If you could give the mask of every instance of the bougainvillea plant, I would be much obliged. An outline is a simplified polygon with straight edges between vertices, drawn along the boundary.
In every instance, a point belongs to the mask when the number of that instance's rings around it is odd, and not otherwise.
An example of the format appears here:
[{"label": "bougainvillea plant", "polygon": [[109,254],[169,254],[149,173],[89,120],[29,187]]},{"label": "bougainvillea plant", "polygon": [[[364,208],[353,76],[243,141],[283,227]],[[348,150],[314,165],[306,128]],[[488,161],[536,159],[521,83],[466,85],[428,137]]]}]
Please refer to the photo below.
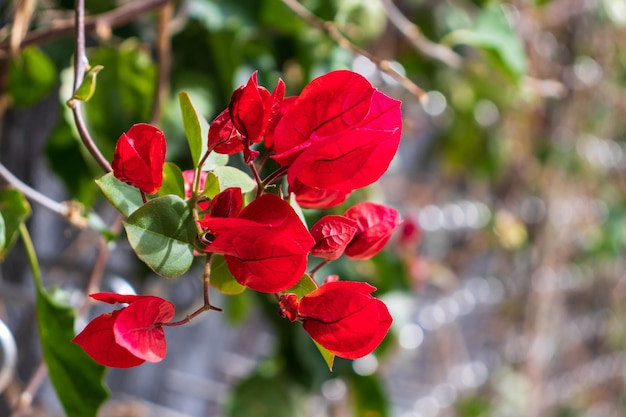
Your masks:
[{"label": "bougainvillea plant", "polygon": [[[348,70],[330,72],[310,82],[297,97],[284,97],[285,86],[281,79],[272,92],[258,85],[256,73],[232,94],[230,105],[206,128],[207,123],[199,116],[185,92],[179,96],[187,138],[191,149],[193,169],[183,170],[165,161],[166,145],[164,134],[154,126],[137,123],[119,137],[112,165],[113,171],[96,181],[112,204],[127,217],[124,226],[129,242],[139,258],[159,275],[176,278],[188,270],[196,256],[204,257],[204,305],[180,321],[172,322],[175,307],[167,299],[146,295],[91,294],[94,300],[127,305],[94,318],[74,339],[94,360],[106,366],[123,368],[162,360],[167,352],[163,327],[183,325],[207,310],[221,310],[209,301],[209,285],[231,295],[246,290],[275,294],[280,315],[301,325],[317,345],[331,368],[334,356],[355,359],[369,354],[381,343],[393,320],[384,302],[370,295],[377,289],[365,282],[345,281],[331,275],[319,286],[314,277],[320,267],[344,255],[357,260],[370,258],[381,250],[399,224],[398,213],[392,208],[368,202],[358,203],[340,215],[324,215],[309,231],[299,208],[329,209],[343,202],[355,190],[376,182],[388,168],[398,148],[401,134],[400,103],[377,90],[363,77]],[[225,165],[229,156],[240,152],[252,175]],[[228,278],[211,279],[211,269],[226,264]],[[307,272],[310,255],[322,260]],[[260,173],[270,170],[264,179]]]}]

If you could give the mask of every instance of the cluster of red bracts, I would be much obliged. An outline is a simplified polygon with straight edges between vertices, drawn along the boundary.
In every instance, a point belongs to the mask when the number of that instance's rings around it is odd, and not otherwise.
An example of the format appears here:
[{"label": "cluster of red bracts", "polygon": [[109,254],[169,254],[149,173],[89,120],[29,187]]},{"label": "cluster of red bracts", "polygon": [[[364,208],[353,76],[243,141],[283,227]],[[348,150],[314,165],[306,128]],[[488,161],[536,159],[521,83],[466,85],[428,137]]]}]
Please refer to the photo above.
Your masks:
[{"label": "cluster of red bracts", "polygon": [[[198,222],[204,231],[204,252],[223,254],[229,270],[237,282],[251,290],[278,294],[281,314],[293,321],[301,322],[305,331],[319,344],[336,356],[353,359],[368,355],[379,345],[389,329],[392,319],[384,303],[370,294],[376,289],[367,283],[329,280],[312,292],[299,298],[289,291],[305,274],[309,254],[331,261],[343,255],[355,259],[369,259],[381,250],[399,224],[398,213],[393,209],[374,203],[358,203],[343,214],[324,216],[309,231],[289,203],[274,194],[263,193],[244,207],[240,188],[228,188],[199,207],[203,213]],[[315,79],[296,97],[284,97],[285,85],[280,80],[272,93],[258,85],[255,72],[246,85],[234,91],[229,107],[211,123],[207,143],[209,151],[226,154],[242,152],[246,163],[252,163],[259,154],[255,144],[263,143],[266,151],[286,173],[289,192],[294,194],[299,205],[306,208],[330,208],[343,202],[353,190],[372,184],[386,171],[399,145],[401,126],[400,102],[374,89],[364,77],[350,71],[335,71]],[[126,307],[95,318],[74,340],[99,363],[114,367],[129,367],[162,360],[166,349],[163,326],[174,317],[174,306],[167,301],[153,296],[126,296],[107,293],[91,294],[94,299],[110,303],[127,303]],[[140,189],[143,194],[154,194],[161,187],[165,155],[165,138],[160,130],[147,124],[137,124],[119,138],[112,166],[115,177]],[[183,172],[189,199],[194,172]]]}]

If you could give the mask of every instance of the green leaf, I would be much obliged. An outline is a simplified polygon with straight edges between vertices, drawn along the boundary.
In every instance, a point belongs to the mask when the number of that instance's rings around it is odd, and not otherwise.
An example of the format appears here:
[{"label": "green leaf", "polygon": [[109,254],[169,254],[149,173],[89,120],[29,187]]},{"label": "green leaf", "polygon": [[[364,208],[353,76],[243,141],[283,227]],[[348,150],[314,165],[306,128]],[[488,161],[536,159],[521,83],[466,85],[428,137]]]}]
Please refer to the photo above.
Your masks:
[{"label": "green leaf", "polygon": [[192,244],[197,236],[196,227],[191,211],[184,200],[176,196],[168,195],[149,201],[130,215],[124,225],[130,245],[140,259],[159,275],[169,278],[179,276],[188,270],[193,260],[193,251]]},{"label": "green leaf", "polygon": [[314,280],[306,273],[301,277],[301,278],[295,285],[284,292],[287,293],[293,293],[297,295],[298,299],[310,293],[319,287]]},{"label": "green leaf", "polygon": [[49,297],[42,287],[37,285],[37,319],[42,348],[43,356],[53,385],[68,417],[96,417],[100,406],[108,398],[109,394],[103,382],[106,371],[105,367],[96,363],[77,345],[71,342],[74,335],[74,323],[75,317],[74,310],[69,307],[59,304]]},{"label": "green leaf", "polygon": [[19,227],[30,215],[31,209],[29,204],[20,191],[8,188],[0,190],[0,215],[2,216],[3,224],[2,246],[0,248],[0,261],[4,259],[12,247],[19,234]]},{"label": "green leaf", "polygon": [[220,192],[220,185],[217,176],[213,173],[209,172],[206,177],[204,189],[203,194],[212,199]]},{"label": "green leaf", "polygon": [[39,266],[32,241],[24,223],[20,223],[19,228],[32,270],[36,288],[36,310],[38,327],[42,350],[42,354],[48,370],[49,377],[60,401],[67,417],[96,417],[99,408],[109,396],[108,391],[102,382],[107,368],[95,362],[77,345],[71,342],[74,336],[75,313],[73,309],[57,300],[44,289]]},{"label": "green leaf", "polygon": [[500,5],[496,3],[491,3],[484,8],[472,29],[459,29],[448,34],[442,41],[450,45],[459,44],[464,44],[480,48],[486,51],[502,69],[516,81],[520,81],[526,73],[526,57],[523,45],[518,36],[510,26]]},{"label": "green leaf", "polygon": [[218,167],[224,166],[228,163],[229,157],[228,155],[216,153],[217,152],[211,152],[205,161],[202,167],[202,170],[207,171],[211,171]]},{"label": "green leaf", "polygon": [[321,354],[330,371],[332,372],[335,356],[335,355],[322,346],[320,345],[315,341],[313,341],[315,345]]},{"label": "green leaf", "polygon": [[207,148],[207,140],[203,140],[208,136],[208,123],[203,116],[198,113],[192,103],[189,95],[186,91],[179,93],[179,102],[182,114],[184,128],[191,154],[194,168],[198,167],[200,160],[205,153]]},{"label": "green leaf", "polygon": [[97,75],[104,67],[101,65],[95,65],[86,72],[83,81],[79,87],[75,92],[72,97],[73,99],[85,102],[91,98],[95,92],[96,88],[96,81]]},{"label": "green leaf", "polygon": [[139,189],[129,185],[119,180],[111,173],[107,173],[95,181],[111,204],[121,213],[128,217],[136,210],[143,205],[143,203]]},{"label": "green leaf", "polygon": [[243,194],[249,192],[256,188],[256,182],[246,173],[236,168],[229,166],[222,166],[214,169],[213,172],[218,178],[221,191],[222,190],[232,187],[240,187]]},{"label": "green leaf", "polygon": [[10,63],[9,67],[7,89],[13,103],[16,107],[31,107],[47,96],[55,85],[57,81],[57,71],[55,65],[46,54],[36,47],[30,47],[23,50],[20,55],[13,58]]},{"label": "green leaf", "polygon": [[211,261],[211,285],[222,293],[230,295],[234,295],[242,293],[246,288],[246,287],[238,283],[234,278],[228,269],[223,255],[213,254]]},{"label": "green leaf", "polygon": [[158,192],[159,196],[169,195],[167,194],[175,195],[184,199],[185,199],[184,181],[183,177],[182,172],[179,167],[175,164],[169,162],[165,162],[163,170],[163,182],[161,187]]}]

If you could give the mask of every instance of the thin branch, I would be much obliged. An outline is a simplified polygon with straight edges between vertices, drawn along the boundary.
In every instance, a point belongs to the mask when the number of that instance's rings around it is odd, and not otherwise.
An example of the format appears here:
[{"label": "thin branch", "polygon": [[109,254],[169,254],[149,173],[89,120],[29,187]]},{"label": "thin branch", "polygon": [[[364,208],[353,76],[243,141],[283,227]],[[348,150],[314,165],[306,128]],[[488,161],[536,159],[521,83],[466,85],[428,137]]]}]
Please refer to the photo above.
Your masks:
[{"label": "thin branch", "polygon": [[424,36],[418,26],[407,19],[391,0],[381,0],[384,6],[389,20],[411,44],[416,50],[424,55],[442,62],[453,68],[461,68],[463,58],[448,47],[431,41]]},{"label": "thin branch", "polygon": [[165,4],[158,12],[158,20],[156,32],[156,55],[158,72],[155,99],[153,103],[151,122],[153,124],[157,124],[160,118],[161,110],[162,106],[168,95],[171,61],[171,27],[170,22],[174,14],[174,4],[170,1]]},{"label": "thin branch", "polygon": [[379,58],[359,47],[352,42],[339,30],[334,22],[321,19],[313,14],[296,0],[283,0],[281,1],[296,14],[313,26],[317,27],[327,33],[338,45],[355,53],[365,57],[375,64],[380,70],[390,76],[412,94],[416,96],[424,104],[427,100],[427,96],[424,90],[418,86],[405,76],[394,69],[390,61]]},{"label": "thin branch", "polygon": [[65,205],[53,200],[27,185],[15,176],[0,162],[0,176],[12,186],[21,192],[30,200],[38,204],[51,211],[64,217],[67,217],[67,209]]},{"label": "thin branch", "polygon": [[42,359],[30,379],[24,391],[20,394],[11,414],[11,417],[21,417],[28,414],[34,398],[41,386],[46,380],[48,374],[45,362]]},{"label": "thin branch", "polygon": [[[83,81],[87,60],[85,52],[85,31],[84,0],[76,0],[75,15],[75,34],[76,38],[74,56],[74,78],[73,91],[75,93]],[[99,150],[88,131],[83,118],[81,109],[82,105],[80,100],[70,99],[67,104],[71,108],[74,119],[80,138],[90,153],[105,172],[111,172],[112,170],[109,163]]]},{"label": "thin branch", "polygon": [[[160,7],[173,0],[147,0],[143,1],[132,1],[110,11],[97,15],[86,18],[84,22],[84,28],[86,32],[94,32],[100,27],[116,27],[127,23],[133,20],[149,11]],[[28,33],[17,47],[20,49],[33,45],[40,45],[61,38],[70,36],[74,33],[75,23],[75,19],[65,19],[61,20],[55,20],[51,26],[35,30]],[[9,39],[0,43],[0,52],[8,52],[11,46]]]}]

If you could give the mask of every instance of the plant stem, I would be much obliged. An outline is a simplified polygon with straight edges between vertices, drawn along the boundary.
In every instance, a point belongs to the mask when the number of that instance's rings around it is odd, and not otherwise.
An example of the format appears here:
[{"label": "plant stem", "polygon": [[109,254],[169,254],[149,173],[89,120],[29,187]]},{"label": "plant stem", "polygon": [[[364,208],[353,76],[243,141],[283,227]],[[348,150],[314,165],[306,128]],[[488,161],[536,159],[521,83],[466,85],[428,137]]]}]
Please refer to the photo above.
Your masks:
[{"label": "plant stem", "polygon": [[326,259],[312,269],[309,273],[310,277],[314,279],[315,274],[322,268],[331,262],[331,260]]},{"label": "plant stem", "polygon": [[41,271],[33,243],[25,223],[20,223],[19,230],[27,256],[32,272],[35,283],[39,291],[43,291],[43,284],[42,280]]},{"label": "plant stem", "polygon": [[15,176],[0,162],[0,177],[4,178],[10,185],[21,192],[30,200],[55,213],[65,217],[68,212],[63,204],[53,200],[27,185]]},{"label": "plant stem", "polygon": [[204,291],[204,301],[203,305],[192,313],[188,315],[183,319],[175,322],[164,323],[160,323],[159,326],[170,327],[174,327],[186,324],[190,322],[196,317],[206,311],[214,310],[215,311],[223,311],[221,308],[210,305],[210,281],[211,267],[210,263],[211,261],[212,253],[207,253],[205,259],[205,264],[203,277]]},{"label": "plant stem", "polygon": [[263,181],[263,187],[266,187],[287,173],[288,169],[288,167],[284,166],[286,167],[281,167],[272,173],[267,176]]},{"label": "plant stem", "polygon": [[[75,31],[76,37],[74,55],[74,76],[73,93],[75,93],[83,81],[87,60],[85,52],[85,31],[84,0],[76,0],[75,7]],[[88,131],[81,110],[82,104],[81,100],[71,99],[66,104],[71,108],[77,130],[82,141],[92,156],[105,172],[111,172],[112,170],[109,163],[99,150]]]},{"label": "plant stem", "polygon": [[249,162],[248,165],[250,168],[257,183],[257,187],[256,198],[260,197],[263,193],[265,188],[265,185],[261,179],[258,171],[256,166],[253,162]]}]

